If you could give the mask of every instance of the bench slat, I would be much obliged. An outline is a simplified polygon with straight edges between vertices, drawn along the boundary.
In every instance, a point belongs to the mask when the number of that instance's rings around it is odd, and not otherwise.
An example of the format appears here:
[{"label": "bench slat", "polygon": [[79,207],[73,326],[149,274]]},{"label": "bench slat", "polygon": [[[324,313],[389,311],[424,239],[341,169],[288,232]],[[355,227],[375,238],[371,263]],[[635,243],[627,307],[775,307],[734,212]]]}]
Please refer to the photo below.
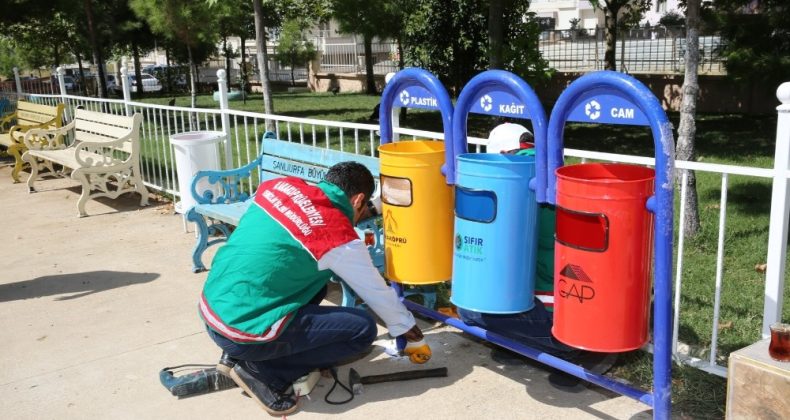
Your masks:
[{"label": "bench slat", "polygon": [[131,129],[127,127],[120,127],[82,119],[77,120],[76,128],[78,131],[77,138],[79,138],[79,132],[88,132],[109,138],[116,139],[128,135]]},{"label": "bench slat", "polygon": [[16,117],[18,125],[35,125],[52,121],[54,117],[53,115],[43,114],[31,112],[29,111],[19,110]]},{"label": "bench slat", "polygon": [[57,107],[47,105],[37,104],[21,100],[17,102],[17,111],[23,111],[35,114],[45,115],[49,117],[48,120],[54,118],[57,114]]},{"label": "bench slat", "polygon": [[268,155],[263,155],[261,165],[264,171],[282,176],[292,176],[307,180],[314,183],[322,181],[325,175],[328,170],[328,166],[319,166]]},{"label": "bench slat", "polygon": [[[99,135],[87,132],[77,130],[75,136],[76,140],[80,142],[108,142],[113,141],[118,139],[116,138],[112,138]],[[128,153],[132,153],[131,148],[132,146],[131,141],[126,141],[119,147],[113,148]],[[82,122],[78,122],[79,125]],[[128,131],[125,133],[128,134]]]},{"label": "bench slat", "polygon": [[287,142],[282,140],[264,139],[263,144],[264,156],[271,155],[295,161],[308,162],[318,166],[324,166],[328,168],[337,163],[345,161],[356,161],[366,166],[371,172],[376,179],[379,175],[379,161],[377,158],[305,145]]},{"label": "bench slat", "polygon": [[241,218],[252,202],[252,199],[246,201],[227,204],[197,204],[194,208],[196,212],[205,216],[227,223],[237,226]]},{"label": "bench slat", "polygon": [[109,125],[126,128],[127,133],[133,126],[133,117],[129,117],[120,115],[115,115],[81,109],[77,109],[75,113],[75,120],[83,120],[95,122],[105,125]]}]

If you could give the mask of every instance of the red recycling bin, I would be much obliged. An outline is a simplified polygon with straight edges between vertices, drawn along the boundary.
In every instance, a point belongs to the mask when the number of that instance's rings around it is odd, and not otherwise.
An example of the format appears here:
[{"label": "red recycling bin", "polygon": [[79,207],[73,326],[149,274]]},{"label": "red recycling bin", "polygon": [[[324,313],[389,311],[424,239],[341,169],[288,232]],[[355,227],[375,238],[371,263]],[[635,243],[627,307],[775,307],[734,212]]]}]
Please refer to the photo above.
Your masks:
[{"label": "red recycling bin", "polygon": [[650,278],[653,236],[653,215],[646,209],[646,202],[653,193],[655,173],[653,169],[635,165],[594,163],[565,166],[557,169],[556,232],[554,279],[555,284],[554,293],[555,303],[553,333],[556,338],[572,347],[599,352],[620,352],[638,349],[647,342],[650,295]]}]

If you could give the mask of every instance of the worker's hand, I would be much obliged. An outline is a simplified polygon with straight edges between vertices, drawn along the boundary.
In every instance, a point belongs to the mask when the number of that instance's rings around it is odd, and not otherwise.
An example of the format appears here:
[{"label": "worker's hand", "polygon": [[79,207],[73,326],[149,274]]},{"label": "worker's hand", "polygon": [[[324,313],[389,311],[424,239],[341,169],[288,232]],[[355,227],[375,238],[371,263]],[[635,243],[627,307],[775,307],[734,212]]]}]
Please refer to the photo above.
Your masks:
[{"label": "worker's hand", "polygon": [[410,362],[417,364],[423,364],[430,360],[432,353],[431,349],[423,339],[415,342],[408,341],[404,349],[404,353],[409,356]]},{"label": "worker's hand", "polygon": [[406,346],[403,353],[410,357],[409,358],[412,363],[421,364],[426,363],[431,357],[432,353],[430,348],[423,339],[423,335],[420,329],[416,325],[411,329],[402,335],[407,341]]},{"label": "worker's hand", "polygon": [[412,328],[402,335],[402,337],[406,339],[409,342],[414,342],[419,341],[423,339],[423,334],[419,327],[415,324]]}]

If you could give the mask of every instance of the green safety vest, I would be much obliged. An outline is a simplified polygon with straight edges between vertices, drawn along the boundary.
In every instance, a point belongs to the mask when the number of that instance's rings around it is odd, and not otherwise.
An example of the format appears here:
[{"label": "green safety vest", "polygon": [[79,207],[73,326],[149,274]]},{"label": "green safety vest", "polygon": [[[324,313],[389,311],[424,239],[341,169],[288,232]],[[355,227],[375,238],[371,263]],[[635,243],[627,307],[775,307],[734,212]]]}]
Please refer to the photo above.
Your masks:
[{"label": "green safety vest", "polygon": [[316,295],[330,279],[331,271],[318,269],[317,260],[334,248],[358,238],[352,224],[353,210],[345,193],[333,184],[326,182],[313,186],[298,178],[286,177],[263,182],[258,188],[252,203],[228,241],[216,254],[199,303],[200,315],[210,328],[236,343],[251,343],[271,341],[277,337],[289,323],[296,311]]}]

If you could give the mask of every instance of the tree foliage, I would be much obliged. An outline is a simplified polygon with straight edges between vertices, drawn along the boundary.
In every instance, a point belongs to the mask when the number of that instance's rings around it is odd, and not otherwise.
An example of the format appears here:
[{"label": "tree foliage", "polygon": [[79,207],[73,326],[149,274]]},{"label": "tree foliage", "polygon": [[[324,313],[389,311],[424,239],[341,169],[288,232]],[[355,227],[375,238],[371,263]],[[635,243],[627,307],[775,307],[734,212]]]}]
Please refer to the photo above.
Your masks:
[{"label": "tree foliage", "polygon": [[372,41],[374,37],[385,38],[397,38],[401,30],[402,12],[402,5],[396,0],[384,0],[373,2],[366,0],[334,0],[332,16],[337,20],[341,31],[345,33],[362,35],[364,45],[366,77],[366,89],[369,94],[377,93],[373,75],[373,66]]},{"label": "tree foliage", "polygon": [[[539,25],[533,13],[528,12],[528,3],[519,1],[503,1],[496,13],[492,13],[489,2],[480,0],[463,1],[453,0],[426,0],[417,3],[414,11],[405,17],[403,41],[407,64],[425,68],[437,75],[450,90],[456,94],[476,74],[488,68],[490,63],[500,58],[491,49],[501,49],[501,62],[494,66],[513,72],[533,84],[543,81],[551,76],[547,61],[542,58],[538,49]],[[490,30],[493,26],[502,31],[501,37],[502,41],[490,42]],[[497,20],[490,25],[492,19]]]},{"label": "tree foliage", "polygon": [[177,40],[185,45],[187,52],[187,61],[190,66],[190,88],[192,99],[193,108],[196,102],[196,64],[205,60],[209,55],[201,56],[197,54],[209,51],[213,51],[218,37],[216,21],[216,15],[205,3],[186,0],[130,0],[130,7],[140,18],[145,20],[154,32],[172,40]]},{"label": "tree foliage", "polygon": [[297,19],[292,19],[287,21],[282,25],[277,52],[275,57],[277,61],[286,66],[289,66],[291,71],[291,85],[295,86],[294,69],[296,66],[303,65],[314,58],[316,53],[314,45],[304,37],[302,29],[303,25]]},{"label": "tree foliage", "polygon": [[714,10],[703,11],[703,15],[711,26],[720,30],[723,41],[722,53],[725,59],[728,76],[739,82],[754,82],[769,83],[776,87],[790,76],[790,4],[785,0],[764,0],[757,3],[745,0],[717,0]]},{"label": "tree foliage", "polygon": [[10,38],[4,36],[0,36],[0,76],[10,79],[14,77],[13,69],[20,66],[19,60],[12,42]]},{"label": "tree foliage", "polygon": [[604,11],[605,17],[605,42],[606,46],[604,60],[606,70],[616,70],[616,59],[615,55],[617,38],[617,33],[621,28],[630,27],[637,25],[645,11],[647,11],[652,4],[651,0],[589,0],[593,7]]},{"label": "tree foliage", "polygon": [[552,76],[554,72],[549,66],[548,61],[543,58],[539,50],[539,36],[542,30],[534,12],[528,12],[529,3],[524,2],[516,2],[505,10],[505,25],[504,35],[505,43],[503,53],[504,68],[516,74],[533,86],[547,82]]},{"label": "tree foliage", "polygon": [[487,50],[488,45],[487,30],[488,4],[482,0],[457,1],[449,0],[425,0],[418,3],[413,13],[407,17],[404,27],[404,36],[403,41],[407,64],[424,68],[437,75],[444,84],[455,94],[477,73],[486,69],[488,65]]}]

